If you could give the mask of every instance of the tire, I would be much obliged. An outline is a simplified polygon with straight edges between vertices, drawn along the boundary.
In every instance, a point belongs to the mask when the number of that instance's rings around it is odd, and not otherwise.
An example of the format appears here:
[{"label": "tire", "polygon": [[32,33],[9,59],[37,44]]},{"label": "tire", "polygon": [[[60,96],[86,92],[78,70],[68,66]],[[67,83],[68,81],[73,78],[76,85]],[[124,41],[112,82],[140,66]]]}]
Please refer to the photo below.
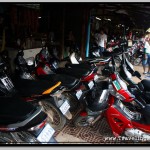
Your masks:
[{"label": "tire", "polygon": [[[48,117],[47,121],[49,122],[53,129],[54,128],[56,130],[61,130],[65,125],[67,121],[66,118],[59,109],[60,108],[58,108],[47,100],[44,100],[40,102],[40,106],[41,104],[44,110],[46,114],[47,112]],[[54,116],[55,115],[57,116]]]},{"label": "tire", "polygon": [[137,66],[141,64],[140,63],[142,62],[142,59],[140,58],[136,58],[133,63],[133,65]]},{"label": "tire", "polygon": [[74,124],[76,127],[82,127],[89,126],[88,119],[90,118],[87,116],[79,116],[79,117],[75,119]]},{"label": "tire", "polygon": [[32,135],[28,132],[21,131],[23,132],[15,132],[11,133],[12,136],[14,140],[17,144],[40,144],[40,142]]},{"label": "tire", "polygon": [[64,95],[68,101],[70,105],[70,109],[68,109],[72,112],[76,111],[78,109],[79,105],[79,101],[77,100],[76,99],[71,93],[68,92],[64,94]]}]

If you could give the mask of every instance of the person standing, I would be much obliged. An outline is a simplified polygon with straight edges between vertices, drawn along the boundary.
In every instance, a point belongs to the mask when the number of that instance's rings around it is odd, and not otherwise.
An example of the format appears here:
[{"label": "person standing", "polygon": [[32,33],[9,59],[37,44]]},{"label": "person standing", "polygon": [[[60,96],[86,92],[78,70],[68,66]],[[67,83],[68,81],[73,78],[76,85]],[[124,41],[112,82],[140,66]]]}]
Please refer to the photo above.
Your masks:
[{"label": "person standing", "polygon": [[100,30],[100,33],[96,33],[95,35],[95,39],[98,46],[99,46],[99,51],[101,57],[102,55],[102,54],[106,48],[107,39],[107,35],[104,33],[104,29],[102,27]]},{"label": "person standing", "polygon": [[[150,30],[147,30],[147,33],[144,46],[144,50],[143,59],[142,63],[144,72],[142,73],[145,74],[150,74]],[[148,63],[148,72],[146,72],[146,66]]]}]

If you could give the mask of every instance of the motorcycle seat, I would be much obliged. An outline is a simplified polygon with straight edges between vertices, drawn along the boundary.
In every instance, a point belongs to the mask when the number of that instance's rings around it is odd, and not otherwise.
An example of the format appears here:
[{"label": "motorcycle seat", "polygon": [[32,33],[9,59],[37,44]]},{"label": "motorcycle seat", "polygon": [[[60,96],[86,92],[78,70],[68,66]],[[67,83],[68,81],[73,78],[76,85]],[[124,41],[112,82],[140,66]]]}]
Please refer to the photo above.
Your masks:
[{"label": "motorcycle seat", "polygon": [[101,58],[86,58],[85,61],[87,61],[91,63],[93,62],[94,63],[106,62],[110,62],[108,61],[112,58],[110,57],[105,57]]},{"label": "motorcycle seat", "polygon": [[22,100],[17,96],[13,96],[15,97],[4,97],[2,98],[1,96],[0,105],[0,125],[7,125],[19,122],[20,120],[20,122],[26,119],[34,112],[35,108],[29,103],[27,103]]},{"label": "motorcycle seat", "polygon": [[89,70],[85,68],[86,69],[76,68],[59,68],[55,70],[56,73],[61,74],[65,74],[70,75],[79,79],[82,79],[80,78],[85,77],[89,75],[92,71]]},{"label": "motorcycle seat", "polygon": [[66,67],[69,68],[82,68],[80,69],[85,68],[92,71],[92,70],[95,71],[97,67],[93,65],[91,65],[87,62],[83,62],[85,63],[75,64],[66,64]]},{"label": "motorcycle seat", "polygon": [[144,79],[140,82],[143,84],[144,90],[145,91],[150,91],[150,80]]},{"label": "motorcycle seat", "polygon": [[[34,80],[22,79],[18,79],[14,81],[14,84],[16,88],[19,92],[22,95],[20,96],[26,97],[36,95],[42,95],[42,93],[49,89],[57,84],[57,82],[48,82],[44,80]],[[57,86],[52,92],[52,93],[55,92],[60,89],[60,86]]]},{"label": "motorcycle seat", "polygon": [[38,78],[44,80],[55,83],[60,81],[62,86],[63,86],[69,89],[70,90],[77,86],[80,82],[80,80],[74,77],[68,76],[69,75],[59,74],[51,74],[47,75],[42,75],[38,76]]}]

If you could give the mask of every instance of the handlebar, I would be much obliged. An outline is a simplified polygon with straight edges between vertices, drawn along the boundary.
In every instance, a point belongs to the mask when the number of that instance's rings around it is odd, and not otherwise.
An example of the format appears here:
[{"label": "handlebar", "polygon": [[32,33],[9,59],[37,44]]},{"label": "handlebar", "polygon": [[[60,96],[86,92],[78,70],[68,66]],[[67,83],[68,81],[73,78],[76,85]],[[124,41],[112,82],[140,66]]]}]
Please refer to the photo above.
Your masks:
[{"label": "handlebar", "polygon": [[145,108],[145,105],[140,102],[139,100],[135,99],[134,100],[135,102],[143,108]]}]

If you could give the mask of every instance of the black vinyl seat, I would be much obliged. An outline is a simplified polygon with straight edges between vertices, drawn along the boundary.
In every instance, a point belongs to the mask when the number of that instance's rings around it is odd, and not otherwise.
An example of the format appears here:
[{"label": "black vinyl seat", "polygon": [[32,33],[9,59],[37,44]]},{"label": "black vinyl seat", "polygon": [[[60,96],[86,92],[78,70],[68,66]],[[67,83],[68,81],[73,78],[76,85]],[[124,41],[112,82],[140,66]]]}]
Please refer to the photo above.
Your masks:
[{"label": "black vinyl seat", "polygon": [[89,61],[89,63],[93,62],[94,63],[105,62],[103,61],[108,62],[109,61],[111,57],[107,56],[109,57],[97,58],[85,58],[85,61]]},{"label": "black vinyl seat", "polygon": [[[18,80],[14,80],[14,84],[16,88],[22,96],[26,97],[34,95],[40,95],[45,91],[52,87],[53,86],[57,84],[57,82],[48,82],[44,80],[36,80],[20,79],[16,79]],[[60,86],[56,87],[53,91],[54,92],[58,90],[59,88],[60,90]]]},{"label": "black vinyl seat", "polygon": [[97,67],[95,65],[91,65],[91,64],[87,62],[82,62],[84,63],[76,64],[66,64],[66,67],[73,68],[78,68],[83,69],[83,68],[88,70],[93,71],[97,70]]},{"label": "black vinyl seat", "polygon": [[17,97],[19,96],[15,96],[10,98],[6,97],[0,97],[0,125],[6,125],[16,123],[19,121],[22,121],[26,119],[34,112],[35,108],[34,106],[29,103],[25,102],[19,98]]},{"label": "black vinyl seat", "polygon": [[42,75],[38,76],[39,79],[46,80],[50,82],[54,82],[55,83],[61,81],[61,85],[65,87],[66,87],[71,90],[73,88],[80,83],[80,80],[74,77],[62,74],[52,74],[48,75]]},{"label": "black vinyl seat", "polygon": [[141,81],[142,85],[143,83],[144,91],[150,91],[150,80],[147,80],[145,79]]},{"label": "black vinyl seat", "polygon": [[78,68],[59,68],[55,70],[56,73],[61,74],[65,74],[73,76],[79,79],[82,79],[80,78],[85,77],[89,75],[92,71],[89,71],[89,70],[85,68],[84,69],[80,68],[82,69]]}]

